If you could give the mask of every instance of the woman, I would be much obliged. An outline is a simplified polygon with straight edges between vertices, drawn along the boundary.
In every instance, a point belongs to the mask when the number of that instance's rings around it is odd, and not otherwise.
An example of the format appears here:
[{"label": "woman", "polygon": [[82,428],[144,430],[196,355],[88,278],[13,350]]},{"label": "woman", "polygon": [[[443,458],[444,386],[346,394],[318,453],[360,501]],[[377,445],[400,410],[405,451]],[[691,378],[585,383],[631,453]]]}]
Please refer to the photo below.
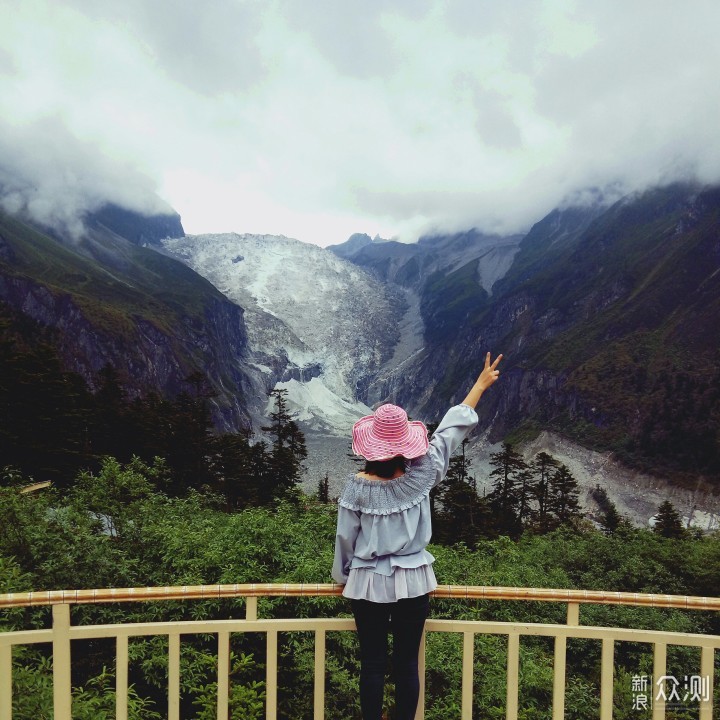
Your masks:
[{"label": "woman", "polygon": [[429,593],[438,586],[432,568],[433,556],[425,549],[431,538],[430,490],[442,481],[447,472],[451,455],[478,422],[475,408],[481,396],[498,378],[501,354],[492,362],[488,352],[483,370],[464,401],[447,412],[429,443],[426,428],[421,422],[408,420],[404,409],[388,404],[380,406],[373,415],[364,417],[353,426],[353,452],[366,458],[365,470],[350,477],[339,499],[333,578],[345,587],[342,594],[350,599],[359,637],[361,658],[360,691],[363,720],[381,720],[389,632],[393,634],[393,663],[396,693],[396,720],[413,720],[419,696],[418,651],[429,606]]}]

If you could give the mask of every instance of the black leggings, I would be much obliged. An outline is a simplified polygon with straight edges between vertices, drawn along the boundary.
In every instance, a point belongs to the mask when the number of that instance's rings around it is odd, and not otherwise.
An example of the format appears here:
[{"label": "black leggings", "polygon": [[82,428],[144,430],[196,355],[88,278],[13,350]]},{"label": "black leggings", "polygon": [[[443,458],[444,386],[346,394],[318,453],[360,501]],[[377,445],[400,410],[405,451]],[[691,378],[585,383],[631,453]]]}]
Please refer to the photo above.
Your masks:
[{"label": "black leggings", "polygon": [[388,634],[393,633],[393,664],[396,695],[396,720],[414,720],[419,694],[418,654],[424,626],[429,610],[429,595],[423,595],[415,598],[403,599],[393,603],[376,603],[364,600],[351,600],[359,638],[361,663],[360,684],[360,696],[363,720],[381,720],[385,675],[388,656]]}]

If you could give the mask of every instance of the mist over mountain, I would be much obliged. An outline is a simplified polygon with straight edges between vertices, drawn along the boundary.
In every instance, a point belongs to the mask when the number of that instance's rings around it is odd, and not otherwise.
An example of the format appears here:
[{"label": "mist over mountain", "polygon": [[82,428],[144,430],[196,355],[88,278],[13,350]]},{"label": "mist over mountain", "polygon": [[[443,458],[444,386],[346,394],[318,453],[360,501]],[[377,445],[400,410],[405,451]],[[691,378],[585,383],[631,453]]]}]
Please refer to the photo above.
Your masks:
[{"label": "mist over mountain", "polygon": [[183,391],[188,376],[199,370],[207,379],[216,426],[227,430],[266,425],[270,389],[286,388],[290,406],[326,468],[345,455],[349,425],[381,401],[402,404],[414,418],[433,422],[472,385],[487,351],[504,353],[502,378],[477,408],[488,440],[526,442],[547,431],[639,470],[673,478],[673,482],[720,484],[720,387],[720,188],[685,182],[611,200],[594,193],[552,211],[523,235],[491,235],[476,230],[424,237],[412,245],[358,234],[326,250],[282,236],[223,234],[186,236],[177,213],[146,215],[108,204],[83,215],[83,233],[78,238],[31,223],[23,213],[0,216],[0,296],[9,306],[58,331],[60,356],[90,382],[107,362],[118,368],[130,393]]},{"label": "mist over mountain", "polygon": [[84,220],[87,225],[98,233],[105,230],[141,246],[159,247],[163,239],[183,237],[185,234],[179,214],[173,211],[164,213],[155,213],[151,215],[146,215],[124,208],[113,203],[106,203],[96,211],[86,214]]}]

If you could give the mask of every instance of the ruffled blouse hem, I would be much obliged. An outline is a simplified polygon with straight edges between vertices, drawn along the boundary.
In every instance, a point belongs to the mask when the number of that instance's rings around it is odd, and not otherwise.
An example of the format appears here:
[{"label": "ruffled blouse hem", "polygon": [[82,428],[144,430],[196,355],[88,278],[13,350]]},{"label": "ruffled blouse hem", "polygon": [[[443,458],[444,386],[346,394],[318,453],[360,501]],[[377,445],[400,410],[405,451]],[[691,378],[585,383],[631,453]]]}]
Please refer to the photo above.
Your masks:
[{"label": "ruffled blouse hem", "polygon": [[351,599],[364,600],[379,603],[389,603],[404,599],[416,597],[427,594],[437,588],[437,581],[431,565],[424,565],[417,568],[396,568],[392,575],[388,576],[376,573],[369,569],[351,569],[343,592],[344,596]]},{"label": "ruffled blouse hem", "polygon": [[435,561],[434,557],[426,548],[418,552],[407,555],[389,555],[367,559],[356,557],[350,562],[350,569],[365,570],[371,570],[380,575],[390,576],[397,569],[416,569],[426,565],[430,565]]}]

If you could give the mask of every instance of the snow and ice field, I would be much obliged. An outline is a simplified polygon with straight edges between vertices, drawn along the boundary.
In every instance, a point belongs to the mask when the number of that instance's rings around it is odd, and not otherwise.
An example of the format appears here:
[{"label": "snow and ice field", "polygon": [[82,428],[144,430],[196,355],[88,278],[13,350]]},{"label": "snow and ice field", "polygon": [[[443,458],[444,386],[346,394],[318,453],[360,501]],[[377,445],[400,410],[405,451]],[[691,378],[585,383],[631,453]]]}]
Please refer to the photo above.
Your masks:
[{"label": "snow and ice field", "polygon": [[319,247],[288,238],[264,235],[208,234],[163,241],[164,251],[181,260],[210,281],[229,298],[244,308],[253,364],[261,375],[273,366],[277,377],[276,387],[287,389],[289,406],[306,428],[337,434],[346,433],[357,418],[371,411],[367,406],[356,400],[356,387],[391,359],[404,333],[400,324],[408,306],[403,295],[374,280],[363,270]]}]

